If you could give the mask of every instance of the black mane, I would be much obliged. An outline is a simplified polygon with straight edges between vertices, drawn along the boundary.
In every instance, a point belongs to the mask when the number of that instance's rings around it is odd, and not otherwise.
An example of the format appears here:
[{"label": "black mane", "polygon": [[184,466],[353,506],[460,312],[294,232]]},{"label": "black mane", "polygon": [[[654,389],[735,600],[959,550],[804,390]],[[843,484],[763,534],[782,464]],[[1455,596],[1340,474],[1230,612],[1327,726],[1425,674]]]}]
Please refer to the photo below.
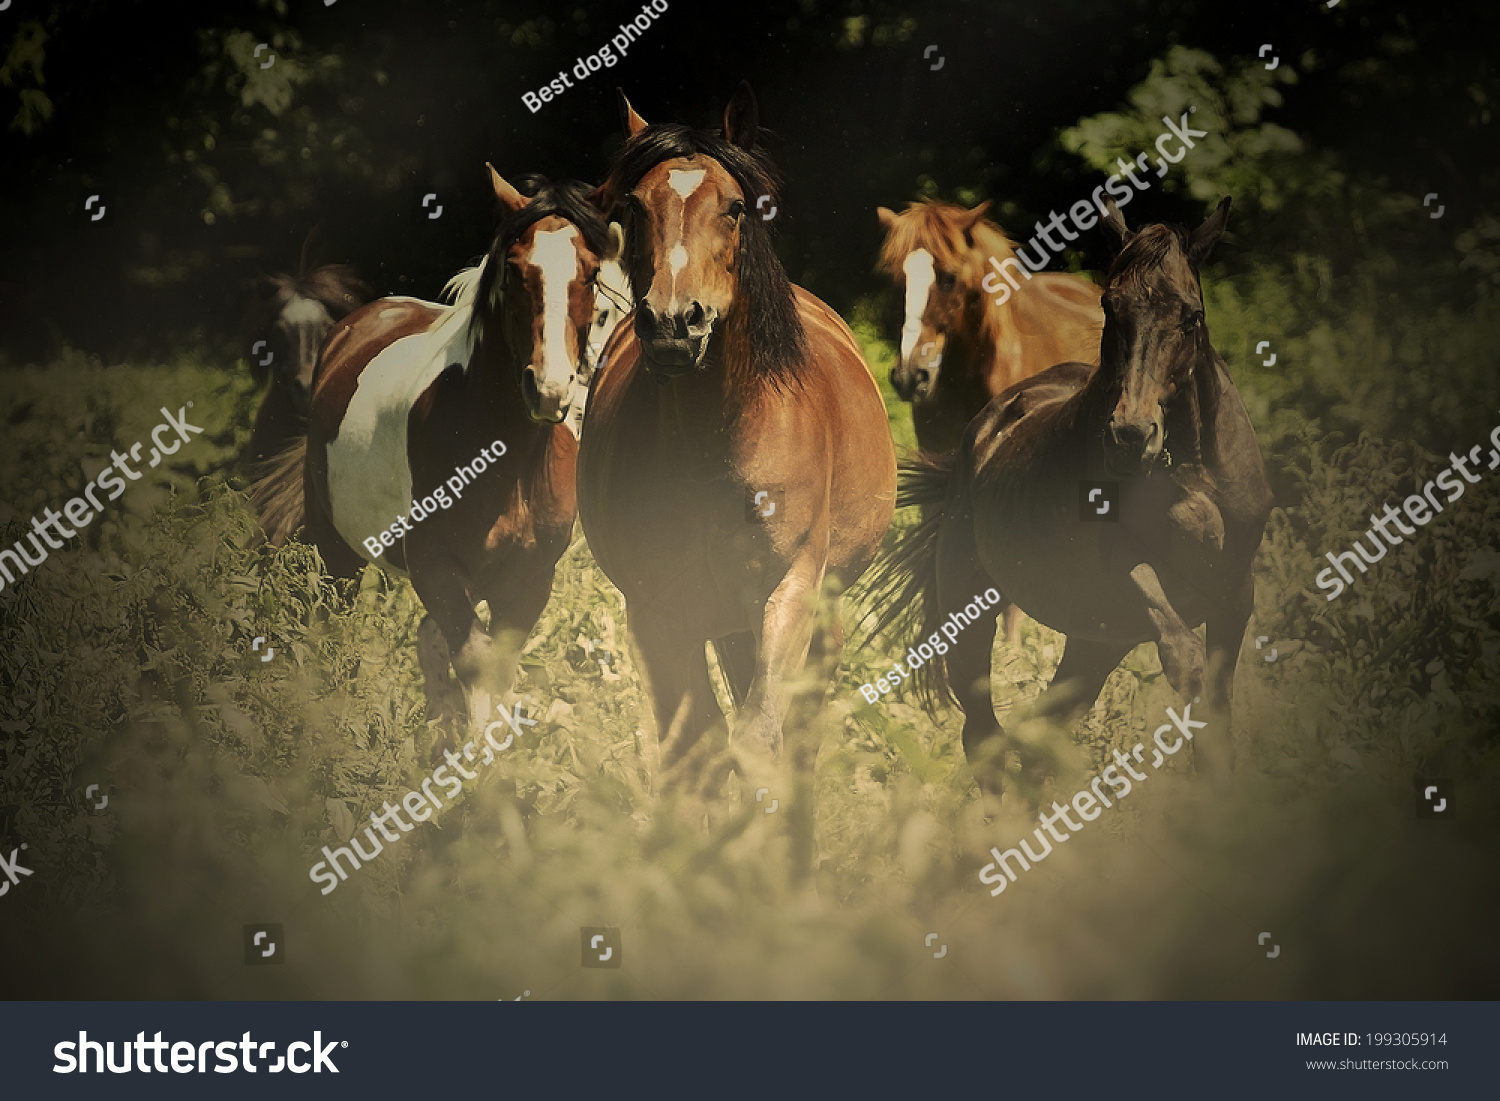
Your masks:
[{"label": "black mane", "polygon": [[768,195],[773,206],[780,202],[781,177],[768,157],[761,149],[746,150],[727,141],[719,130],[701,130],[678,124],[651,124],[630,138],[614,157],[603,190],[614,212],[648,171],[664,161],[701,155],[717,161],[738,184],[749,208],[742,225],[742,247],[738,275],[746,316],[752,369],[760,376],[782,385],[794,380],[807,355],[806,340],[790,282],[772,246],[770,229],[754,208],[760,196]]},{"label": "black mane", "polygon": [[[476,292],[475,304],[488,303],[496,281],[503,278],[506,252],[528,228],[544,218],[555,215],[568,221],[580,230],[588,247],[602,258],[609,250],[609,236],[607,223],[596,207],[589,202],[590,186],[579,181],[563,180],[553,183],[542,174],[528,174],[517,178],[514,185],[519,192],[533,200],[519,210],[504,216],[488,253]],[[482,307],[474,310],[474,324],[478,325],[484,313]]]}]

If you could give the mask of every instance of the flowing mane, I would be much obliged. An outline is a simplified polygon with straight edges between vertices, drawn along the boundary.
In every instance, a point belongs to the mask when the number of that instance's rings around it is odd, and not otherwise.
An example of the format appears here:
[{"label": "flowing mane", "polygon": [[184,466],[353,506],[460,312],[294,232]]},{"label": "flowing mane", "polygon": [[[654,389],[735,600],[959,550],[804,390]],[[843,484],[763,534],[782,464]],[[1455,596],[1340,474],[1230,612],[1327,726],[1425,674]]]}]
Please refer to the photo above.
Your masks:
[{"label": "flowing mane", "polygon": [[[746,213],[741,231],[742,246],[738,264],[739,304],[745,313],[744,331],[748,341],[751,372],[782,387],[794,381],[809,354],[791,283],[773,249],[769,224],[760,217]],[[780,204],[781,177],[767,155],[760,149],[745,150],[727,141],[719,130],[699,130],[679,124],[652,124],[631,137],[616,154],[600,192],[610,213],[616,211],[648,171],[667,160],[703,156],[715,160],[729,173],[751,206],[762,196],[769,196],[772,204]],[[642,288],[631,288],[639,299]]]}]

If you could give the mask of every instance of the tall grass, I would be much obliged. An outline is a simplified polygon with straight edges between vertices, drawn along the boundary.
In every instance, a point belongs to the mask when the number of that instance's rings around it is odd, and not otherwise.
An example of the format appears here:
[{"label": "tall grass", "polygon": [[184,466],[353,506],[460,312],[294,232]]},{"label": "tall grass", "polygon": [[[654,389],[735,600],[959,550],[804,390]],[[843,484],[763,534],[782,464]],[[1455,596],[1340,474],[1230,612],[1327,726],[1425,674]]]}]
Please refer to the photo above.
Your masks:
[{"label": "tall grass", "polygon": [[[1345,548],[1374,510],[1438,460],[1402,442],[1328,439],[1306,420],[1278,427],[1301,503],[1276,511],[1257,561],[1258,607],[1251,631],[1277,646],[1274,664],[1247,642],[1237,684],[1241,769],[1231,789],[1215,793],[1183,770],[1161,772],[995,899],[976,879],[991,844],[1007,848],[1035,823],[984,815],[959,746],[957,714],[930,719],[897,692],[871,707],[857,693],[899,650],[854,634],[822,711],[794,736],[817,748],[811,778],[782,767],[767,782],[779,808],[734,788],[705,801],[663,788],[621,600],[579,541],[563,560],[552,599],[527,647],[519,686],[541,720],[445,810],[324,897],[307,870],[371,814],[421,782],[430,738],[413,641],[420,608],[409,586],[368,568],[355,585],[335,586],[305,544],[267,553],[231,471],[253,398],[239,377],[194,364],[125,368],[70,362],[7,377],[1,395],[4,546],[43,504],[59,504],[158,415],[189,400],[207,432],[36,571],[0,594],[0,824],[35,872],[0,902],[13,952],[3,994],[48,997],[647,998],[1454,997],[1496,990],[1494,844],[1500,625],[1495,585],[1500,485],[1487,480],[1330,606],[1311,583],[1323,550]],[[1111,679],[1079,733],[1048,732],[1066,766],[1054,790],[1063,799],[1117,747],[1134,745],[1177,704],[1150,646],[1137,649]],[[1019,648],[997,644],[993,695],[1004,717],[1036,696],[1060,660],[1064,638],[1028,621]],[[1458,780],[1457,823],[1414,819],[1414,775]],[[240,929],[262,920],[286,926],[285,967],[245,967]],[[623,968],[581,969],[579,926],[621,927]],[[881,379],[890,354],[862,321],[857,327]],[[595,638],[616,655],[617,680],[583,650]],[[82,797],[88,784],[103,784],[109,806],[93,813]],[[888,393],[897,438],[910,443],[909,418]],[[1273,962],[1256,943],[1263,930],[1284,947]]]}]

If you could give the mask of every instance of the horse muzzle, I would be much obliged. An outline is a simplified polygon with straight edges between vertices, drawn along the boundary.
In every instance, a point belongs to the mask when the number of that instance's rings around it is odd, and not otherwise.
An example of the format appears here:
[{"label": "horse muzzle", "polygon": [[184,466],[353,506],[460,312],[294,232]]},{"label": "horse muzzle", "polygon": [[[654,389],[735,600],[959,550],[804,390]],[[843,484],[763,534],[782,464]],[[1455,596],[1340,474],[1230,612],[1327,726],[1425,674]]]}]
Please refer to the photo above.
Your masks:
[{"label": "horse muzzle", "polygon": [[565,386],[540,382],[536,369],[528,366],[522,373],[521,386],[528,416],[533,422],[545,424],[557,424],[564,421],[571,405],[573,394],[572,378]]},{"label": "horse muzzle", "polygon": [[666,378],[675,378],[685,376],[703,368],[708,341],[707,336],[700,338],[659,338],[641,342],[644,364],[649,371]]},{"label": "horse muzzle", "polygon": [[1137,422],[1110,421],[1105,436],[1105,461],[1108,472],[1113,475],[1131,475],[1149,471],[1162,457],[1164,450],[1164,433],[1160,416]]},{"label": "horse muzzle", "polygon": [[914,404],[922,404],[932,399],[935,381],[933,372],[924,367],[913,367],[899,366],[892,369],[889,376],[893,388],[902,401]]}]

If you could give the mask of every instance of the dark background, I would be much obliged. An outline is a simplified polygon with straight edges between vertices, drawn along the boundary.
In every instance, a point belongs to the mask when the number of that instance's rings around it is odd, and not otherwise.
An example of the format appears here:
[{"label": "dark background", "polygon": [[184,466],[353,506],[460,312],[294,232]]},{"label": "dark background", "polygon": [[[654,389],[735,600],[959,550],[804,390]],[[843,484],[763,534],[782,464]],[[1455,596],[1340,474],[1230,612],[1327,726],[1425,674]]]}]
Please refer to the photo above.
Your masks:
[{"label": "dark background", "polygon": [[[1098,181],[1054,142],[1060,129],[1093,112],[1116,110],[1164,51],[1179,43],[1243,61],[1268,42],[1302,82],[1274,119],[1386,189],[1441,193],[1453,226],[1471,217],[1500,181],[1492,111],[1499,23],[1490,5],[1290,2],[1244,6],[1172,0],[901,4],[839,0],[726,5],[675,0],[620,62],[531,114],[520,97],[599,48],[640,8],[629,3],[411,2],[373,0],[189,3],[72,2],[16,5],[0,16],[0,103],[4,172],[0,174],[0,362],[43,361],[67,345],[111,359],[167,353],[189,342],[240,355],[254,275],[295,268],[306,235],[317,225],[313,262],[353,261],[378,292],[435,296],[446,278],[485,249],[495,221],[482,161],[513,177],[531,171],[596,181],[621,137],[614,88],[621,85],[645,118],[717,125],[722,104],[742,77],[754,84],[769,145],[788,179],[779,246],[792,276],[842,311],[880,285],[871,268],[879,237],[875,206],[901,206],[920,190],[950,198],[991,197],[1014,235]],[[1202,207],[1155,187],[1132,207],[1132,220],[1200,218]],[[1280,236],[1305,248],[1323,222],[1289,217],[1257,226],[1257,249],[1271,252]],[[1079,242],[1085,268],[1104,264],[1098,235]],[[249,52],[266,41],[278,60],[262,74]],[[107,218],[90,223],[84,200],[100,194]],[[436,192],[445,214],[429,221],[419,202]],[[944,66],[933,73],[922,53],[937,44]]]}]

